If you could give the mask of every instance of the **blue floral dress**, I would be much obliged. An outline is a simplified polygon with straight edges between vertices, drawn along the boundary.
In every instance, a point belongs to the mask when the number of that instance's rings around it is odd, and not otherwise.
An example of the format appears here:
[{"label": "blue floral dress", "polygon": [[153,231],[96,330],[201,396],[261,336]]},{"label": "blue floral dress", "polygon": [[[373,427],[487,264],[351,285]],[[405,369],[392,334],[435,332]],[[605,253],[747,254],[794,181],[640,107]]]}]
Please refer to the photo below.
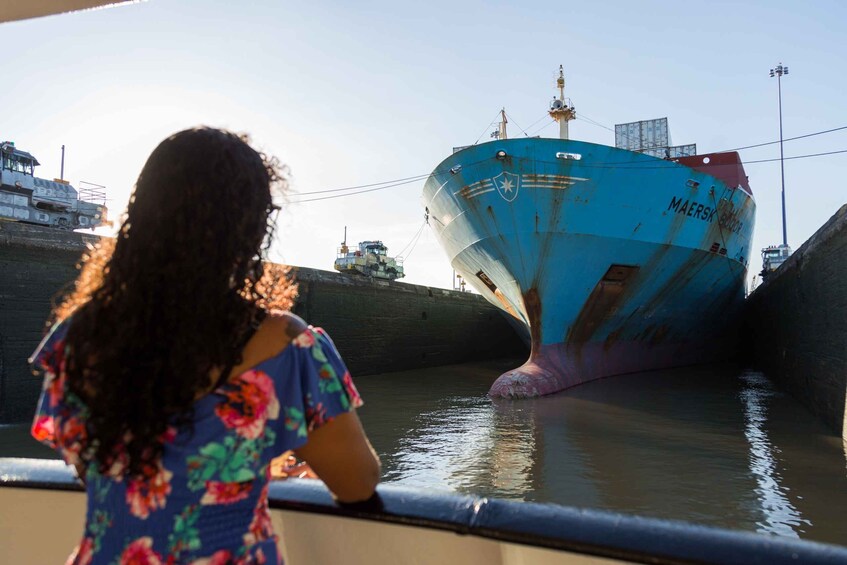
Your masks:
[{"label": "blue floral dress", "polygon": [[84,402],[66,387],[65,365],[67,322],[57,325],[33,355],[33,363],[44,371],[44,385],[32,428],[33,437],[56,449],[67,463],[86,467],[87,512],[85,530],[79,546],[67,562],[75,564],[147,564],[191,563],[199,558],[210,565],[281,562],[267,502],[271,458],[306,444],[308,432],[363,403],[330,337],[320,328],[309,327],[277,355],[238,375],[195,403],[194,433],[170,427],[164,438],[164,452],[155,474],[140,480],[125,477],[120,456],[107,474],[101,474],[95,465],[81,459],[86,443],[85,421],[88,413]]}]

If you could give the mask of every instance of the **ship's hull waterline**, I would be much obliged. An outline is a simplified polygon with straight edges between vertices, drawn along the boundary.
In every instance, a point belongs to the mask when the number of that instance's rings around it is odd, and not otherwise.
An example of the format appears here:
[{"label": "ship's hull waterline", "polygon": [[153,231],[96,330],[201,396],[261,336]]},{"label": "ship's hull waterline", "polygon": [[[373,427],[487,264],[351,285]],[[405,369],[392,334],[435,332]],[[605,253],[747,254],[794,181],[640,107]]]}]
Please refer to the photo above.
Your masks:
[{"label": "ship's hull waterline", "polygon": [[577,141],[531,138],[495,141],[463,149],[442,162],[427,180],[423,195],[431,225],[457,272],[487,299],[526,325],[531,339],[531,356],[525,364],[500,376],[488,394],[497,397],[527,397],[553,393],[590,380],[618,374],[692,364],[730,357],[735,342],[732,323],[742,304],[756,205],[749,191],[706,173],[709,156],[699,157],[696,168],[616,148]]}]

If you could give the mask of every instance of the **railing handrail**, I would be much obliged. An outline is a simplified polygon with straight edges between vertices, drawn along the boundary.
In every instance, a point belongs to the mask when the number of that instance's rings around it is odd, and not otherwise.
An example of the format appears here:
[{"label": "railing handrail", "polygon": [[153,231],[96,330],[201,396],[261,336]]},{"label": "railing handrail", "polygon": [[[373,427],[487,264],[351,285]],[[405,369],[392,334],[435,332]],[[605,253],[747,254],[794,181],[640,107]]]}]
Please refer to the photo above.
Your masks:
[{"label": "railing handrail", "polygon": [[[628,515],[548,504],[509,501],[454,494],[438,494],[431,491],[392,485],[380,485],[378,499],[365,504],[338,505],[320,481],[291,479],[272,483],[269,492],[272,509],[360,519],[386,523],[443,530],[501,541],[628,561],[659,564],[700,563],[743,564],[847,564],[847,548],[841,546]],[[71,470],[61,461],[51,460],[0,458],[0,487],[29,488],[82,491]]]}]

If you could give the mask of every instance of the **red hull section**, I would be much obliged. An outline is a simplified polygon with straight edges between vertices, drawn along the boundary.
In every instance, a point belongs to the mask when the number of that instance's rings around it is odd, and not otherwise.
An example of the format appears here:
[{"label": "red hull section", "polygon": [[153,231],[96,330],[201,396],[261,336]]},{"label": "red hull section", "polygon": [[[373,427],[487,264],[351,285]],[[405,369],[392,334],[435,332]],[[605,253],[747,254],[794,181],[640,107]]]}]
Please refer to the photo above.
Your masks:
[{"label": "red hull section", "polygon": [[590,381],[609,376],[729,360],[734,354],[734,336],[727,336],[726,343],[718,345],[713,343],[706,347],[701,343],[655,344],[640,342],[619,343],[610,345],[603,343],[588,343],[568,346],[564,344],[541,345],[525,364],[501,375],[494,383],[488,393],[490,397],[511,398],[525,398],[551,394]]},{"label": "red hull section", "polygon": [[718,178],[731,188],[739,186],[743,187],[748,194],[752,194],[744,167],[737,152],[726,152],[700,155],[673,159],[678,163]]}]

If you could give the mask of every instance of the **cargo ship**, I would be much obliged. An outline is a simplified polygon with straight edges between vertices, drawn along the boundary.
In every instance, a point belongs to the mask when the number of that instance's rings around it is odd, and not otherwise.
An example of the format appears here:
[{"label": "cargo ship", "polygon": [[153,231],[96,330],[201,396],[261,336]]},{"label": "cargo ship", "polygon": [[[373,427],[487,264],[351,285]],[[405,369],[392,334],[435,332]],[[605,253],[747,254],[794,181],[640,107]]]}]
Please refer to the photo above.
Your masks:
[{"label": "cargo ship", "polygon": [[729,359],[735,351],[734,322],[743,303],[756,206],[741,160],[735,151],[696,155],[696,145],[671,146],[667,118],[617,125],[615,147],[568,139],[568,123],[577,113],[564,92],[564,73],[560,66],[557,97],[550,103],[549,115],[559,123],[559,139],[507,137],[505,111],[495,140],[457,149],[437,166],[424,185],[423,198],[430,224],[454,269],[485,298],[504,310],[526,329],[532,348],[525,364],[501,375],[488,391],[491,397],[531,397],[553,393],[600,377]]}]

